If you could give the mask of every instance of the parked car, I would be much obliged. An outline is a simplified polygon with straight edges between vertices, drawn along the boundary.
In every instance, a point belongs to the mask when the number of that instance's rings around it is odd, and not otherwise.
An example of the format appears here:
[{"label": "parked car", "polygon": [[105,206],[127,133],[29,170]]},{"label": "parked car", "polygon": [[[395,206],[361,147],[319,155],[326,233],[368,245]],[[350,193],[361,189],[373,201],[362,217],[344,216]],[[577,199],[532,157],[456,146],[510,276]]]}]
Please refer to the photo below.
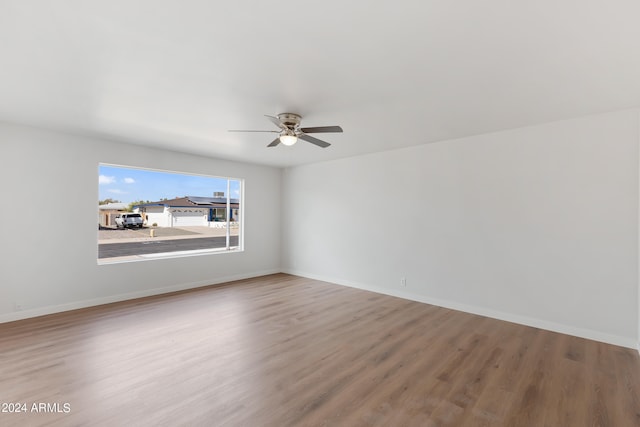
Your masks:
[{"label": "parked car", "polygon": [[125,214],[118,215],[115,219],[116,227],[121,228],[136,227],[141,228],[143,225],[143,219],[140,213],[129,213]]}]

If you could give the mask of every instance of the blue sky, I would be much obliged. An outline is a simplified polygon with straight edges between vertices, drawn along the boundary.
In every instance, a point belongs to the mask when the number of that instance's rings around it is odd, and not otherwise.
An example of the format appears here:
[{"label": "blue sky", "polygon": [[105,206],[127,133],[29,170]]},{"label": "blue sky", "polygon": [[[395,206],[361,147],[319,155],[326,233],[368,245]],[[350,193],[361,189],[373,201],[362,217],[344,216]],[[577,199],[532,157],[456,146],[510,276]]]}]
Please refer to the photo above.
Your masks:
[{"label": "blue sky", "polygon": [[[214,192],[226,192],[227,182],[226,178],[219,178],[197,175],[182,174],[104,165],[99,165],[98,181],[99,185],[99,200],[110,198],[126,203],[141,200],[157,201],[163,198],[171,199],[186,196],[197,196],[212,197]],[[231,198],[238,198],[240,194],[240,180],[231,180]]]}]

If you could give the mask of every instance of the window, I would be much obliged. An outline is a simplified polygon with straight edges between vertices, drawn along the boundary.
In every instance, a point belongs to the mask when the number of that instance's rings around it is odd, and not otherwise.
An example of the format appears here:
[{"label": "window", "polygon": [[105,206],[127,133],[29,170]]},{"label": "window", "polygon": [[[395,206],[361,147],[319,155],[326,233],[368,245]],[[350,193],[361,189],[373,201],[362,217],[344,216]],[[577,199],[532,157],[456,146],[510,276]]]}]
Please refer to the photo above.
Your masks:
[{"label": "window", "polygon": [[208,176],[104,164],[98,166],[98,264],[226,252],[242,250],[242,202],[243,180],[236,178]]}]

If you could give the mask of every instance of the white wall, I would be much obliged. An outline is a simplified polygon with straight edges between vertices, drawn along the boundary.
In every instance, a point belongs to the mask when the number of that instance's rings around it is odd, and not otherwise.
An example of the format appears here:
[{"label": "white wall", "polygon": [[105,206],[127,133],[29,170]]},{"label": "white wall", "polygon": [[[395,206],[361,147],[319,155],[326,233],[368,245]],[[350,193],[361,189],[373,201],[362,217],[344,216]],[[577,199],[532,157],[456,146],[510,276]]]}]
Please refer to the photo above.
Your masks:
[{"label": "white wall", "polygon": [[[147,225],[151,226],[155,223],[160,227],[170,227],[169,217],[168,210],[163,206],[151,206],[146,208],[145,214],[148,218],[147,221]],[[134,210],[138,211],[139,209]]]},{"label": "white wall", "polygon": [[[279,271],[282,263],[286,271],[614,343],[634,347],[640,334],[640,296],[638,290],[639,179],[638,156],[640,113],[635,109],[288,169],[282,175],[279,169],[219,160],[0,123],[0,249],[0,322],[61,310]],[[96,176],[99,162],[246,178],[245,252],[97,266],[95,205],[98,198]],[[73,224],[58,212],[75,212]],[[407,288],[400,287],[400,277],[407,277]],[[393,212],[403,213],[397,223]],[[23,308],[15,312],[14,302]]]},{"label": "white wall", "polygon": [[[283,179],[284,210],[288,220],[283,229],[283,264],[288,272],[364,288],[635,348],[638,337],[638,110],[631,110],[576,119],[287,169]],[[407,287],[400,287],[400,277],[406,277]],[[402,137],[416,137],[410,131]]]},{"label": "white wall", "polygon": [[[46,313],[165,291],[204,285],[280,271],[280,229],[281,169],[224,161],[18,126],[0,124],[0,180],[2,187],[0,217],[0,322]],[[245,178],[245,205],[244,252],[104,265],[97,265],[97,232],[96,211],[98,196],[97,174],[99,162],[216,175]],[[22,311],[15,311],[15,303],[22,305]]]}]

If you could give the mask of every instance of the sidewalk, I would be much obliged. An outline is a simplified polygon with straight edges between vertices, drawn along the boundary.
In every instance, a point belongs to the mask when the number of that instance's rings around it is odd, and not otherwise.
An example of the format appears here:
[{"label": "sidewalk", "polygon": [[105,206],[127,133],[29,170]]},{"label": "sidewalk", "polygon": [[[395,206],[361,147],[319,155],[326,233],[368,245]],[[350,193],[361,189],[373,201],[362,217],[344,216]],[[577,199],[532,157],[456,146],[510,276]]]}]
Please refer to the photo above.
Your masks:
[{"label": "sidewalk", "polygon": [[[171,240],[187,238],[199,238],[221,236],[226,236],[226,228],[213,228],[201,226],[193,226],[189,227],[146,227],[139,229],[127,229],[101,228],[98,232],[98,244],[123,243],[132,242],[167,240]],[[238,235],[240,229],[236,228],[231,228],[231,235]],[[151,230],[155,232],[155,237],[150,237]]]}]

